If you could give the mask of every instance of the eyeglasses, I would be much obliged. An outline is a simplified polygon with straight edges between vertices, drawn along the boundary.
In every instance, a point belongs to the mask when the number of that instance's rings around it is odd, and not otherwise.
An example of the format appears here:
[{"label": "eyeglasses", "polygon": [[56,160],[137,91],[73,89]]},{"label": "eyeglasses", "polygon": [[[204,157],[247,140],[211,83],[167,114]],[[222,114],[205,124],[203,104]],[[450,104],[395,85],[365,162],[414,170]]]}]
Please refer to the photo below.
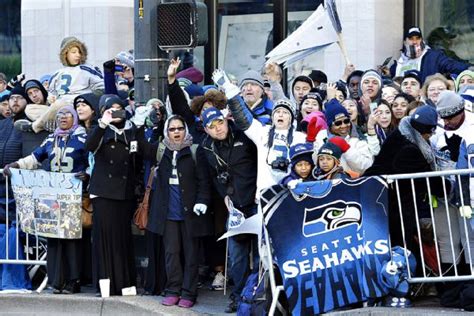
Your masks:
[{"label": "eyeglasses", "polygon": [[24,97],[20,95],[15,95],[17,96],[10,96],[9,99],[14,101],[19,100],[23,100],[24,98]]},{"label": "eyeglasses", "polygon": [[347,118],[347,119],[336,121],[333,122],[333,125],[336,126],[341,126],[343,124],[347,125],[350,124],[350,119]]},{"label": "eyeglasses", "polygon": [[168,131],[171,132],[175,132],[179,131],[180,132],[185,130],[185,127],[175,127],[173,128],[168,128]]},{"label": "eyeglasses", "polygon": [[56,117],[60,119],[61,118],[72,118],[73,116],[73,114],[69,112],[65,113],[64,112],[60,112],[58,113],[57,113]]}]

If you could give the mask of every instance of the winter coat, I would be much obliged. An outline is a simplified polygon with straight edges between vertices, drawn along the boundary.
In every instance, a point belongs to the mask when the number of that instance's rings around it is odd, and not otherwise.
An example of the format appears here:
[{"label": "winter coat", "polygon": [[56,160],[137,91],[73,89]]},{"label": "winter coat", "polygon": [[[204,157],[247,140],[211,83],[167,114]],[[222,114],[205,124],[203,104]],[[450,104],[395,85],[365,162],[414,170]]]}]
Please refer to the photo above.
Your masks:
[{"label": "winter coat", "polygon": [[[16,161],[22,157],[22,133],[14,128],[14,121],[12,117],[0,120],[0,166],[3,167],[8,164]],[[0,223],[4,223],[6,219],[6,180],[2,175],[0,183]],[[15,205],[13,197],[13,193],[9,185],[8,194],[9,198],[8,203],[10,224],[15,218]]]},{"label": "winter coat", "polygon": [[[293,145],[300,143],[306,142],[306,135],[300,132],[297,132],[295,127],[291,125],[288,130],[283,131],[279,130],[275,130],[273,126],[268,125],[264,125],[259,121],[255,119],[250,111],[246,106],[243,100],[240,96],[236,96],[227,102],[233,114],[237,127],[244,131],[245,135],[255,143],[258,151],[257,199],[261,190],[279,183],[286,175],[290,173],[289,154],[289,148]],[[273,169],[271,163],[279,159],[285,160],[289,163],[285,170]],[[274,139],[273,145],[269,148],[269,140],[274,129]],[[285,146],[277,144],[277,138],[279,138],[280,143],[284,142]],[[292,133],[292,139],[289,138]]]},{"label": "winter coat", "polygon": [[98,124],[88,136],[86,143],[86,148],[88,151],[95,152],[94,158],[95,162],[90,181],[89,193],[103,198],[118,200],[127,200],[134,199],[135,195],[135,157],[138,153],[130,153],[130,143],[135,140],[136,127],[133,125],[124,131],[127,142],[123,141],[123,137],[114,138],[109,136],[112,132],[109,127],[104,129]]},{"label": "winter coat", "polygon": [[[198,237],[212,234],[212,226],[211,215],[208,213],[198,216],[193,211],[194,204],[201,203],[209,206],[210,201],[209,194],[209,179],[206,172],[206,168],[201,165],[206,162],[201,148],[197,150],[196,163],[194,160],[191,153],[190,147],[185,147],[178,152],[177,157],[177,169],[179,181],[179,185],[185,225],[187,230],[192,237]],[[147,228],[148,230],[160,235],[164,234],[165,226],[168,215],[170,187],[169,182],[172,172],[172,160],[173,152],[166,148],[155,176],[151,196],[150,210]],[[150,145],[144,150],[149,153],[144,153],[144,157],[155,156],[159,145]]]},{"label": "winter coat", "polygon": [[[241,131],[236,129],[229,120],[229,135],[225,140],[221,141],[215,140],[208,136],[204,140],[202,144],[208,166],[209,176],[222,199],[227,195],[229,195],[235,207],[245,213],[248,210],[255,208],[256,183],[257,179],[257,149],[254,143]],[[218,177],[224,171],[228,171],[230,178],[228,185],[219,182]],[[216,154],[225,161],[226,166],[221,166],[218,162]]]},{"label": "winter coat", "polygon": [[[436,167],[434,154],[428,142],[422,139],[420,134],[409,123],[410,117],[406,117],[401,120],[399,127],[389,135],[383,144],[379,154],[375,158],[374,164],[364,174],[364,176],[414,173],[435,171]],[[407,236],[413,236],[416,229],[416,216],[413,193],[410,180],[398,180],[399,194],[400,198],[408,248],[413,249],[413,239]],[[392,245],[399,245],[403,246],[400,225],[400,218],[397,193],[395,183],[391,185],[389,205],[390,204],[389,218],[391,231]],[[425,178],[421,178],[414,180],[418,217],[426,217],[429,211],[429,200],[428,189]],[[433,177],[429,179],[431,194],[437,196],[443,196],[443,185],[441,177]],[[445,181],[446,189],[449,193],[451,186],[449,181]]]},{"label": "winter coat", "polygon": [[[421,82],[424,82],[427,77],[436,73],[445,73],[458,74],[467,69],[470,65],[466,63],[462,62],[456,60],[446,56],[444,52],[440,50],[432,49],[427,48],[426,52],[423,56],[421,62],[420,72],[420,76]],[[397,62],[396,60],[390,68],[392,78],[396,74]],[[400,62],[400,58],[398,62]]]}]

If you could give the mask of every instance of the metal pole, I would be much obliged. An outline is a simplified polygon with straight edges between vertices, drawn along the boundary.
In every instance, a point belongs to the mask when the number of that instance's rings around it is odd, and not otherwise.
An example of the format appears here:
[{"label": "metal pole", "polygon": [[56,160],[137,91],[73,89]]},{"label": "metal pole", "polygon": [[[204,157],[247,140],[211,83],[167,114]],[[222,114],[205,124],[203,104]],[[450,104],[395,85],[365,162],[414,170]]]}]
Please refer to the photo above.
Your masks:
[{"label": "metal pole", "polygon": [[[287,0],[274,0],[273,3],[273,47],[275,47],[279,44],[286,38],[287,34],[288,11],[287,4]],[[288,74],[286,69],[283,69],[282,74],[282,80],[281,84],[286,95],[287,92],[287,80]]]},{"label": "metal pole", "polygon": [[212,84],[212,72],[216,69],[218,64],[217,47],[217,0],[204,0],[207,7],[208,21],[208,41],[204,48],[204,56],[207,56],[204,59],[204,64],[205,84]]},{"label": "metal pole", "polygon": [[157,5],[161,2],[158,0],[134,0],[134,21],[135,25],[134,38],[135,74],[135,101],[141,104],[145,103],[151,98],[159,98],[164,101],[164,99],[167,94],[167,78],[166,74],[168,65],[168,53],[160,50],[157,45],[158,41],[157,26]]}]

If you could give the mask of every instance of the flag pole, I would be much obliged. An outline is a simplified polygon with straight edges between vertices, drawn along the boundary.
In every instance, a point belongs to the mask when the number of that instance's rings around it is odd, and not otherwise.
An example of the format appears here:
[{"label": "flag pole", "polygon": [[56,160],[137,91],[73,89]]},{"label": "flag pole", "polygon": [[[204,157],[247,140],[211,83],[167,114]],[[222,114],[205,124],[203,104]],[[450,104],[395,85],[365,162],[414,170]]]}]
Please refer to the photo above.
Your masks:
[{"label": "flag pole", "polygon": [[338,39],[338,44],[345,60],[346,64],[347,65],[351,64],[351,63],[349,59],[348,55],[344,42],[342,35],[342,31],[341,33],[337,33]]}]

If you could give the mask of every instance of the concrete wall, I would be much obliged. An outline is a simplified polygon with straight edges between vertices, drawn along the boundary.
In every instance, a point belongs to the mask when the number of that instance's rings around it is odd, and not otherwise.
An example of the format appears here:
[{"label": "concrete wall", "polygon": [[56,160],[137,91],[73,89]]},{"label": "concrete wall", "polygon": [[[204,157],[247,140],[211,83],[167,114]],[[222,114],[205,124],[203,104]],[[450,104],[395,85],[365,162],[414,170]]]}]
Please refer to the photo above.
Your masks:
[{"label": "concrete wall", "polygon": [[51,73],[62,67],[58,57],[61,40],[67,36],[75,36],[85,43],[88,49],[88,63],[102,68],[102,62],[112,58],[120,51],[133,48],[134,27],[133,18],[133,0],[83,0],[79,1],[69,0],[22,0],[22,71],[27,74],[27,78],[38,78],[47,73]]}]

